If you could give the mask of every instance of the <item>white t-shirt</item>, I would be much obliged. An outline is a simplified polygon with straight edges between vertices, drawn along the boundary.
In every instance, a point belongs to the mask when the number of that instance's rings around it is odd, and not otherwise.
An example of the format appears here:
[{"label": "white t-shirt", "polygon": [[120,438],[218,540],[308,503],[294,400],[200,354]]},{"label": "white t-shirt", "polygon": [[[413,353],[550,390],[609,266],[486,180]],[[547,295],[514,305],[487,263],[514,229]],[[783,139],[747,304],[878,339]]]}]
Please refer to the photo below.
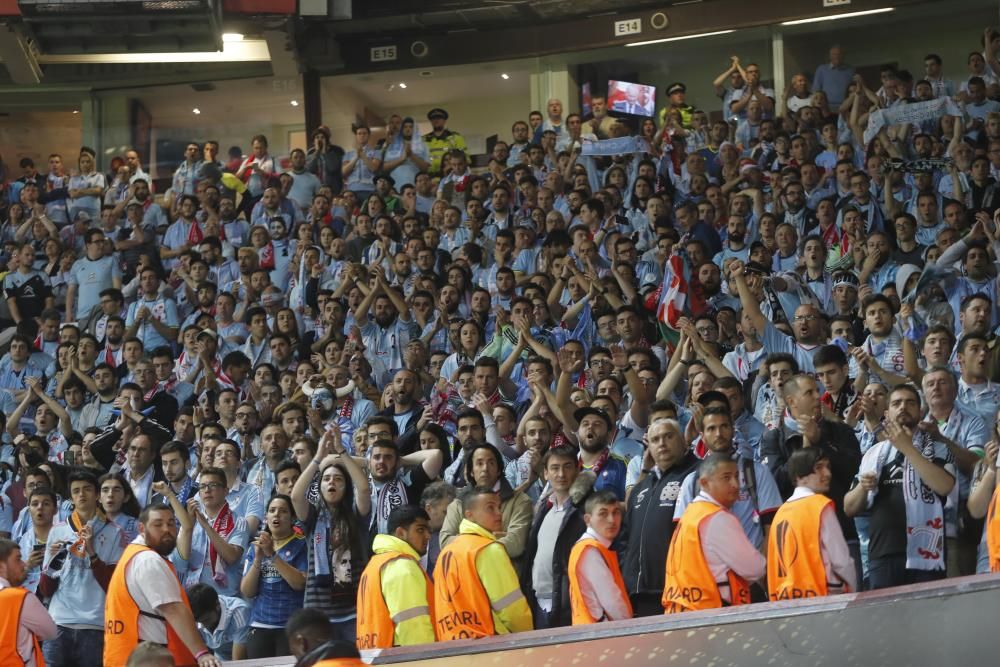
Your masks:
[{"label": "white t-shirt", "polygon": [[[179,582],[166,560],[154,551],[150,550],[135,555],[128,563],[125,579],[128,591],[141,611],[153,614],[160,614],[158,608],[163,605],[182,601]],[[152,618],[145,615],[139,615],[138,628],[140,640],[163,644],[167,643],[166,621]],[[144,537],[138,535],[132,543],[145,545]]]}]

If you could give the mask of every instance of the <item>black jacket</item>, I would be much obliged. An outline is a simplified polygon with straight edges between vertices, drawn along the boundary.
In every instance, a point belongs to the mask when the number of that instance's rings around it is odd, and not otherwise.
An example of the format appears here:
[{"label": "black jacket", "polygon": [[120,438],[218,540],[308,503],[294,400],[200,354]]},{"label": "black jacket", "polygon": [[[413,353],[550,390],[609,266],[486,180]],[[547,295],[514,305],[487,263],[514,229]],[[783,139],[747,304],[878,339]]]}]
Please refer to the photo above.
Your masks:
[{"label": "black jacket", "polygon": [[[832,475],[830,490],[826,495],[834,501],[838,519],[847,540],[857,540],[857,534],[854,521],[846,516],[843,508],[844,496],[851,486],[858,472],[862,456],[859,443],[853,429],[845,424],[824,419],[820,426],[820,447],[829,458]],[[788,459],[792,452],[802,447],[802,435],[790,433],[781,425],[777,428],[766,431],[761,440],[761,460],[772,472],[783,499],[787,500],[794,491],[795,485],[787,470]]]},{"label": "black jacket", "polygon": [[[122,436],[122,432],[110,425],[91,442],[91,453],[94,457],[106,470],[110,470],[116,459],[116,454],[114,446]],[[139,424],[139,429],[141,433],[150,437],[156,456],[153,463],[154,475],[154,481],[165,481],[158,453],[161,446],[172,438],[173,434],[154,419],[145,417]]]},{"label": "black jacket", "polygon": [[[575,543],[587,529],[583,518],[585,501],[592,492],[596,477],[591,472],[581,472],[570,491],[571,506],[566,512],[561,524],[552,555],[553,579],[553,592],[552,609],[549,615],[549,627],[563,627],[572,625],[572,617],[569,596],[569,579],[567,571],[570,553]],[[544,519],[553,505],[543,498],[534,517],[524,552],[522,556],[519,577],[524,595],[528,601],[535,619],[543,618],[544,614],[538,605],[533,588],[532,574],[534,561],[538,551],[538,536]]]},{"label": "black jacket", "polygon": [[630,595],[641,594],[662,595],[665,582],[665,568],[667,553],[674,529],[674,511],[677,500],[680,496],[684,479],[699,466],[700,461],[690,450],[680,461],[659,478],[652,472],[633,487],[629,495],[622,534],[619,539],[625,551],[620,558],[624,582]]}]

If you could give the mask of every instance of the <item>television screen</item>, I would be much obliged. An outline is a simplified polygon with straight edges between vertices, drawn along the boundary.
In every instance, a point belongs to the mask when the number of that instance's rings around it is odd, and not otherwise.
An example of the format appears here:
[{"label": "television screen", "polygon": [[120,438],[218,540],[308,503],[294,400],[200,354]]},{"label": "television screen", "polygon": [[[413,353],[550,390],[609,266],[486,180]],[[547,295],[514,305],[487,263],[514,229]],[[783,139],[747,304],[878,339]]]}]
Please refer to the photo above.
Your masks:
[{"label": "television screen", "polygon": [[609,111],[639,116],[651,117],[655,116],[656,98],[656,88],[652,86],[615,80],[609,80],[607,102]]}]

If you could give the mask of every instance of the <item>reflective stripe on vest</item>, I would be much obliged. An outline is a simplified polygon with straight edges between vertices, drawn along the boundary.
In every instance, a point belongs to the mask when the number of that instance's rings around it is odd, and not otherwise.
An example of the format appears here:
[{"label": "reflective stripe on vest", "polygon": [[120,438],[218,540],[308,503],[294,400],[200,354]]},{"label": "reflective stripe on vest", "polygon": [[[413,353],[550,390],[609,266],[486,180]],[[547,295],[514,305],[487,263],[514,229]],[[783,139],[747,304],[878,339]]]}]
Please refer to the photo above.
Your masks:
[{"label": "reflective stripe on vest", "polygon": [[828,593],[827,577],[821,551],[820,527],[822,513],[826,507],[834,505],[825,495],[815,494],[810,496],[788,501],[781,506],[774,517],[769,534],[767,562],[769,596],[772,601],[822,596]]},{"label": "reflective stripe on vest", "polygon": [[[116,567],[107,590],[105,616],[104,659],[104,667],[123,667],[127,662],[130,654],[140,641],[138,624],[140,615],[155,617],[155,614],[142,612],[129,591],[126,578],[126,574],[129,563],[138,554],[152,549],[144,545],[132,543],[126,547]],[[178,667],[192,667],[198,663],[168,622],[165,623],[167,636],[167,648]],[[176,573],[172,564],[164,559],[174,576],[183,602],[186,606],[190,607],[184,588],[176,578]]]},{"label": "reflective stripe on vest", "polygon": [[[388,551],[372,556],[361,577],[358,589],[357,614],[357,637],[356,642],[359,649],[390,648],[396,645],[395,636],[395,625],[413,617],[392,619],[384,595],[382,585],[382,571],[392,561],[401,558],[406,558],[416,563],[418,562],[406,553]],[[433,589],[431,581],[424,572],[426,587],[426,598],[429,604],[433,597]]]},{"label": "reflective stripe on vest", "polygon": [[476,569],[476,557],[484,549],[495,541],[477,534],[460,534],[441,550],[434,572],[434,615],[435,635],[439,641],[445,641],[492,636],[496,634],[491,603]]},{"label": "reflective stripe on vest", "polygon": [[[711,502],[696,500],[688,506],[674,531],[666,563],[665,586],[661,601],[666,613],[676,613],[722,607],[724,603],[716,581],[706,560],[700,539],[700,525],[723,508]],[[749,585],[740,577],[729,570],[727,579],[730,590],[731,605],[749,604]]]},{"label": "reflective stripe on vest", "polygon": [[[617,587],[630,610],[631,605],[619,566],[617,554],[606,547],[593,537],[577,541],[571,552],[568,565],[570,600],[572,613],[572,625],[579,625],[595,623],[607,618],[595,618],[591,614],[581,590],[578,571],[580,560],[587,549],[594,548],[599,552],[612,574],[612,581]],[[607,586],[607,582],[594,582]]]},{"label": "reflective stripe on vest", "polygon": [[998,485],[994,492],[988,511],[985,528],[986,532],[989,564],[990,572],[1000,572],[1000,506],[1000,485]]},{"label": "reflective stripe on vest", "polygon": [[[26,665],[19,653],[17,639],[23,607],[29,593],[26,589],[11,587],[0,589],[0,665],[7,666]],[[33,656],[37,667],[45,667],[43,655],[37,638],[32,632],[33,650]]]}]

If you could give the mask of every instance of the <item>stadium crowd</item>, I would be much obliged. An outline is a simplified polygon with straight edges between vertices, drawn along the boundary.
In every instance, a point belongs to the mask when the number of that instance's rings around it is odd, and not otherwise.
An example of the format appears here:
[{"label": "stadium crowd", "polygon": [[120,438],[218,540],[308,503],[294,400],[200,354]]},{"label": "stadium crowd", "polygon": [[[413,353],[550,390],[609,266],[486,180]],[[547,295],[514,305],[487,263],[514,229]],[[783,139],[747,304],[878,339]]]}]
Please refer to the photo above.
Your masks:
[{"label": "stadium crowd", "polygon": [[692,107],[683,82],[671,83],[655,117],[610,113],[607,98],[594,97],[586,118],[554,99],[513,126],[477,169],[443,108],[427,113],[433,131],[420,136],[413,118],[390,117],[384,140],[359,125],[348,151],[331,144],[331,131],[319,126],[308,149],[273,157],[262,134],[224,160],[217,142],[193,142],[161,195],[133,149],[102,174],[93,150],[49,158],[45,175],[27,158],[7,169],[0,228],[7,318],[0,369],[0,475],[0,664],[76,666],[131,664],[215,665],[220,660],[306,654],[327,638],[380,648],[887,587],[1000,569],[1000,515],[995,514],[1000,362],[997,261],[1000,254],[1000,32],[990,28],[971,42],[965,79],[946,79],[941,58],[930,53],[915,72],[885,66],[877,82],[857,75],[837,46],[815,72],[797,74],[778,98],[758,65],[734,58],[714,82],[720,100]]}]

